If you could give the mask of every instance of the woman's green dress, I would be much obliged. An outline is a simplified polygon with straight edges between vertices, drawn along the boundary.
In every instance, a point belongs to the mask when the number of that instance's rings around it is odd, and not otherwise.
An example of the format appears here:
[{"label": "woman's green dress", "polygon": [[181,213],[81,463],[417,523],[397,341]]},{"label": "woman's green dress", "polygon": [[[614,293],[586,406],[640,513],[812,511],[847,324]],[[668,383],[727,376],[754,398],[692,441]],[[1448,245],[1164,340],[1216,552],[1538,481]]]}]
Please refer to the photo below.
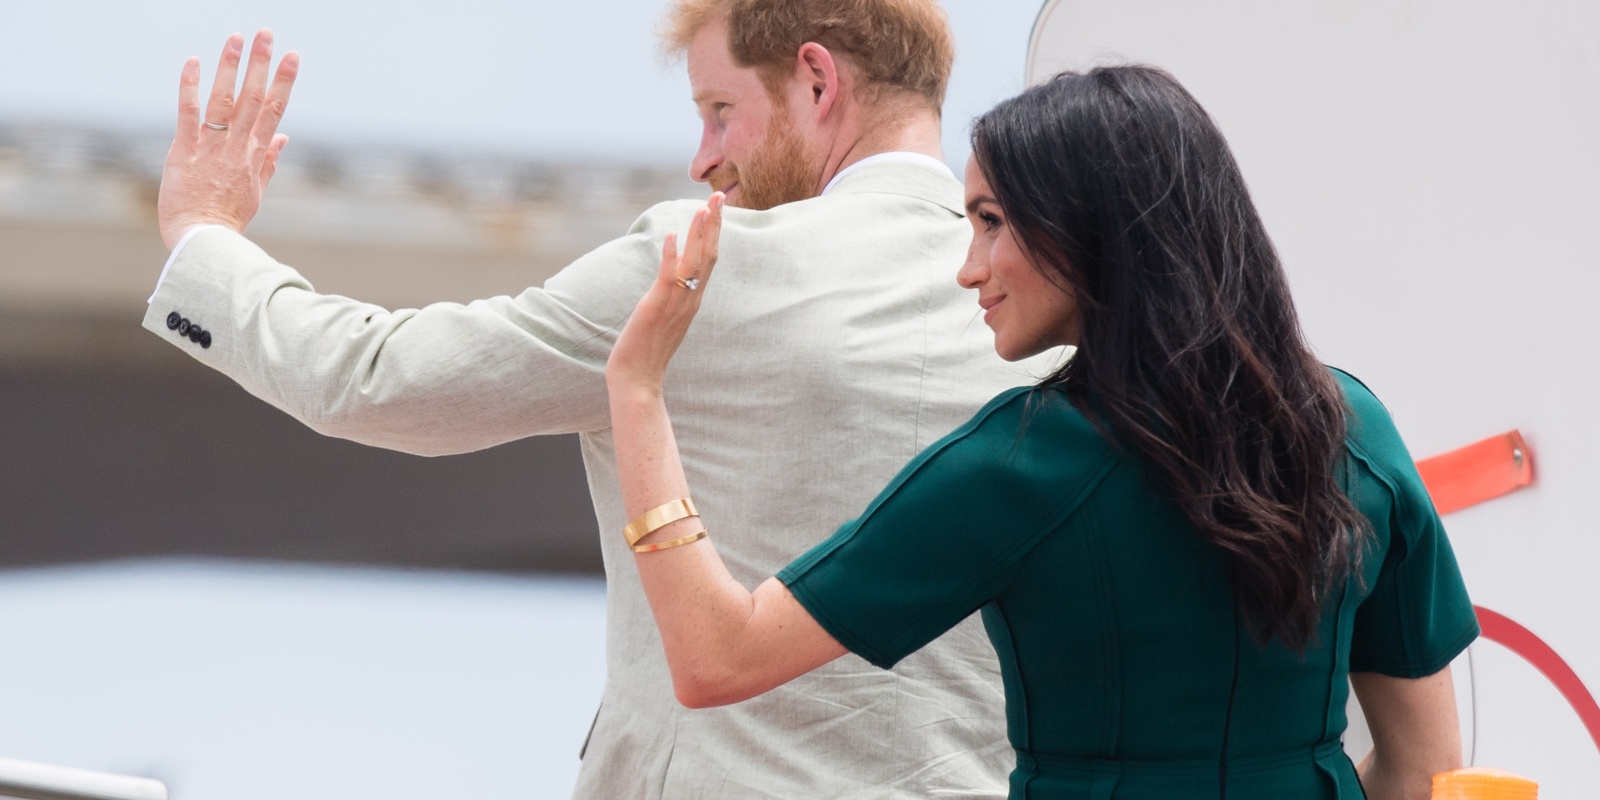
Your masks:
[{"label": "woman's green dress", "polygon": [[1009,737],[1016,753],[1012,798],[1155,799],[1220,797],[1267,800],[1365,797],[1342,747],[1349,670],[1419,678],[1444,668],[1479,632],[1451,547],[1410,457],[1382,404],[1357,380],[1335,371],[1352,410],[1345,486],[1375,532],[1358,576],[1330,598],[1315,642],[1301,655],[1278,643],[1258,647],[1235,606],[1227,562],[1150,483],[1139,462],[1118,450],[1058,391],[1021,388],[997,396],[974,419],[915,458],[859,517],[778,574],[823,627],[848,649],[881,667],[889,667],[979,609],[1003,670]]}]

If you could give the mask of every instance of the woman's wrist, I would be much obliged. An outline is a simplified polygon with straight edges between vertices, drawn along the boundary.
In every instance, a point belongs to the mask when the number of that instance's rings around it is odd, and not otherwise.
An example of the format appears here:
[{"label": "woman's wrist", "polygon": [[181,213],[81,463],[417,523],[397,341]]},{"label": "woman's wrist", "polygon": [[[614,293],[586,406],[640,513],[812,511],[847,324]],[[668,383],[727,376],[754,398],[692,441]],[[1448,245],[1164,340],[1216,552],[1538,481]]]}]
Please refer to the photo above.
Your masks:
[{"label": "woman's wrist", "polygon": [[618,402],[635,403],[658,401],[663,398],[664,393],[661,381],[607,373],[607,388],[613,404]]}]

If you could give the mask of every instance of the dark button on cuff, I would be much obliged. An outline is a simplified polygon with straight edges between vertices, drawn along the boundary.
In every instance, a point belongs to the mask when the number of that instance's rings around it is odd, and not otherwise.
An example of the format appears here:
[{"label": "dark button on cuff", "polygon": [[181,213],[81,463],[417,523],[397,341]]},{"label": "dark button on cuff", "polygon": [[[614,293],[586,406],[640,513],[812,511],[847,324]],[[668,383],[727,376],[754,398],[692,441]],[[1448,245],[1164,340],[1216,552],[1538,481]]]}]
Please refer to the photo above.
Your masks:
[{"label": "dark button on cuff", "polygon": [[202,333],[198,342],[203,349],[208,349],[212,343],[212,335],[208,330]]},{"label": "dark button on cuff", "polygon": [[191,341],[198,344],[201,340],[202,335],[206,333],[199,325],[191,325],[189,332],[187,335]]},{"label": "dark button on cuff", "polygon": [[191,322],[186,318],[181,318],[175,328],[180,336],[187,336],[189,331],[192,326]]},{"label": "dark button on cuff", "polygon": [[175,311],[169,314],[166,319],[166,324],[169,329],[176,329],[181,321],[181,315]]}]

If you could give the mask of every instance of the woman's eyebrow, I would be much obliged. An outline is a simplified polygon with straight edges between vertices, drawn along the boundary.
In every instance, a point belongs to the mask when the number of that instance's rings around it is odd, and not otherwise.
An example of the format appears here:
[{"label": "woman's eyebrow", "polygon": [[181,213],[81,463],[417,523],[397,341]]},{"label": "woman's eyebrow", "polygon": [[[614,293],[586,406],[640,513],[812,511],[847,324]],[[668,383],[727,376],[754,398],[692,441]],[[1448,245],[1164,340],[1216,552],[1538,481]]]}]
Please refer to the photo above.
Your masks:
[{"label": "woman's eyebrow", "polygon": [[969,215],[974,213],[978,207],[986,203],[998,205],[997,201],[992,197],[988,195],[980,195],[967,202],[966,209]]}]

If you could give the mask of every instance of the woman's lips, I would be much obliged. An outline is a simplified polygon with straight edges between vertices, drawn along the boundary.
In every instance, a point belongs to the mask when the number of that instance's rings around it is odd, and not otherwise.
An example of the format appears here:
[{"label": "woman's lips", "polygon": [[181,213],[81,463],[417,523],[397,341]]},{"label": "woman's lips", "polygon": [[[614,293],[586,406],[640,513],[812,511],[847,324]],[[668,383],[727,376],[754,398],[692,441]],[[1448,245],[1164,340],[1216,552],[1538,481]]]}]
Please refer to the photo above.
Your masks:
[{"label": "woman's lips", "polygon": [[980,300],[980,306],[985,310],[984,323],[992,326],[992,322],[996,312],[995,309],[1006,297],[1002,295]]}]

